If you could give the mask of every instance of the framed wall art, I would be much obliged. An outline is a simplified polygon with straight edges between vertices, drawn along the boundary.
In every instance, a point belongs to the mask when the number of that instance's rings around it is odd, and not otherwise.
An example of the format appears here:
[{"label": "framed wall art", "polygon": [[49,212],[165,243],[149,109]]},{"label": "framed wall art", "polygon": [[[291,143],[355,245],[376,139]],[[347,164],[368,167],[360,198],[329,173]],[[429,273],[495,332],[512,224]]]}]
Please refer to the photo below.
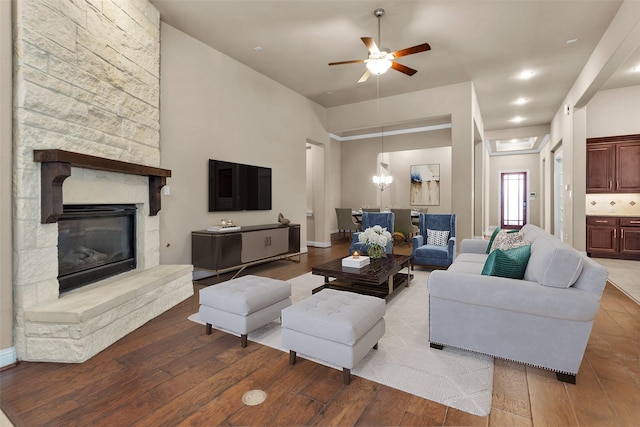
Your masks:
[{"label": "framed wall art", "polygon": [[425,165],[411,165],[410,170],[410,205],[440,205],[440,164],[427,164]]}]

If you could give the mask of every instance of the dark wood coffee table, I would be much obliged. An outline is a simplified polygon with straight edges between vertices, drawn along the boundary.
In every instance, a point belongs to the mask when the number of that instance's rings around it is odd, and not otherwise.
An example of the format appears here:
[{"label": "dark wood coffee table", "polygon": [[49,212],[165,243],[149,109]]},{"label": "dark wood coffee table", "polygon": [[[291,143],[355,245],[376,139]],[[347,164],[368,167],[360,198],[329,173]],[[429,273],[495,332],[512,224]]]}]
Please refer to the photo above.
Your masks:
[{"label": "dark wood coffee table", "polygon": [[[311,292],[315,293],[326,288],[350,291],[374,296],[387,299],[402,288],[409,285],[412,276],[409,269],[411,256],[403,255],[387,254],[378,260],[371,260],[369,265],[359,268],[343,267],[341,258],[312,268],[312,274],[321,275],[325,278],[324,284]],[[407,273],[400,273],[405,268],[407,269]]]}]

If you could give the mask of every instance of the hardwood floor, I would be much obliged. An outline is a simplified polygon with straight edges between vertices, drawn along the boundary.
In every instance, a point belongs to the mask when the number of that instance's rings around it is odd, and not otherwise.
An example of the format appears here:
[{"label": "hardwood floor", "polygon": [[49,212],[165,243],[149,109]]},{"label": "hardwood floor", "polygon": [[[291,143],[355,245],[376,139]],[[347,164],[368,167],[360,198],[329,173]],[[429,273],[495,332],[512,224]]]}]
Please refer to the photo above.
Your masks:
[{"label": "hardwood floor", "polygon": [[[478,417],[357,377],[347,386],[342,384],[341,372],[300,358],[294,369],[289,366],[287,353],[250,342],[248,348],[241,348],[239,338],[215,330],[207,337],[203,327],[187,320],[187,316],[198,310],[197,291],[205,285],[194,284],[196,295],[149,322],[83,364],[21,363],[0,373],[0,406],[16,426],[73,426],[244,425],[378,425],[561,426],[636,426],[640,417],[640,306],[608,283],[575,386],[558,382],[552,372],[500,360],[495,361],[492,411],[488,417]],[[312,266],[346,254],[349,240],[336,235],[332,248],[311,248],[298,264],[282,261],[252,267],[243,273],[287,279],[309,272]],[[241,400],[244,392],[260,388],[269,394],[266,402],[257,406],[245,406]],[[409,246],[396,246],[396,253],[407,253]]]}]

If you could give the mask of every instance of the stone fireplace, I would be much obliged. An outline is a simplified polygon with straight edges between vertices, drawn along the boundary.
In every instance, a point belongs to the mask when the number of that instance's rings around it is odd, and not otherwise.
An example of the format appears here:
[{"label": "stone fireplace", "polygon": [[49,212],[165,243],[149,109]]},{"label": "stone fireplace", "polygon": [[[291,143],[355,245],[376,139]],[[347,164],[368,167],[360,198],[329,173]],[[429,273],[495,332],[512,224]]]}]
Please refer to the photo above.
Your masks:
[{"label": "stone fireplace", "polygon": [[[14,47],[13,244],[14,344],[18,361],[83,362],[127,334],[193,294],[192,265],[159,265],[160,188],[165,182],[145,169],[160,170],[159,107],[159,13],[148,1],[123,2],[79,0],[72,2],[51,2],[44,0],[24,0],[14,3]],[[107,278],[98,278],[89,285],[60,292],[59,235],[67,232],[58,220],[64,206],[106,205],[131,206],[135,232],[135,268]],[[59,161],[66,176],[55,174],[34,154],[39,150],[60,150],[79,154],[81,161]],[[114,162],[131,165],[144,173],[102,167]],[[93,164],[84,164],[81,156],[91,156]],[[100,259],[105,249],[92,248]]]}]

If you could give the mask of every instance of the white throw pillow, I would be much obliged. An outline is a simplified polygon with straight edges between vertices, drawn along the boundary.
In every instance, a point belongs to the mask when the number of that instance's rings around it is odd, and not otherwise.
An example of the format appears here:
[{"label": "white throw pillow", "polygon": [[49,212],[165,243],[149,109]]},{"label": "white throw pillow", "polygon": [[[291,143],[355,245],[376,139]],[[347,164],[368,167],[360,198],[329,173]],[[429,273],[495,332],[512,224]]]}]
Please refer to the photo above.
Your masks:
[{"label": "white throw pillow", "polygon": [[427,229],[427,245],[446,246],[448,243],[449,235],[449,231],[445,230],[435,230]]},{"label": "white throw pillow", "polygon": [[521,246],[523,246],[523,235],[520,231],[516,230],[511,230],[501,229],[495,237],[491,247],[490,252],[493,252],[495,249],[506,250]]}]

